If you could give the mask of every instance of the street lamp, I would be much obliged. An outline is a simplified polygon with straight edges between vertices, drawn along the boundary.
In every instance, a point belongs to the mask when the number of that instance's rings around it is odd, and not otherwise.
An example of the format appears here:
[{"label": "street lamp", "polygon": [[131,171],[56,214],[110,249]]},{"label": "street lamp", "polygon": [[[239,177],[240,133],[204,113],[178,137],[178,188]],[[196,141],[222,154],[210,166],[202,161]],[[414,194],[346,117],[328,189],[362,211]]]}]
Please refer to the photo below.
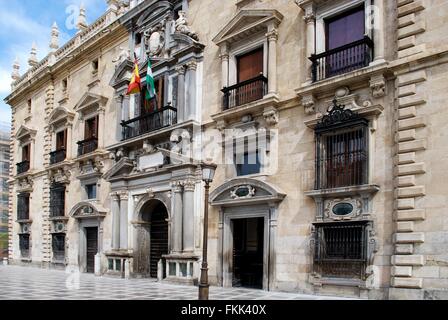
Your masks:
[{"label": "street lamp", "polygon": [[201,275],[199,285],[199,300],[208,300],[209,298],[208,268],[207,259],[208,230],[208,210],[209,194],[210,184],[213,180],[217,166],[212,163],[208,162],[201,164],[202,172],[202,179],[205,183],[205,190],[204,211],[203,234],[203,253],[201,271]]}]

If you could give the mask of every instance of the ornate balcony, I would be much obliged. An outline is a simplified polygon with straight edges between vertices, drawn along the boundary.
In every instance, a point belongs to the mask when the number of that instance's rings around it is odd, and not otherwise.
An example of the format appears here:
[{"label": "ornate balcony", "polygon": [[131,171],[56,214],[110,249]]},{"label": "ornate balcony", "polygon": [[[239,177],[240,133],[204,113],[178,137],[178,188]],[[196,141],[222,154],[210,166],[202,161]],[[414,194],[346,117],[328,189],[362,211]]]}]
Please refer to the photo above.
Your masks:
[{"label": "ornate balcony", "polygon": [[245,104],[262,99],[267,93],[268,85],[268,79],[262,75],[256,77],[239,83],[229,87],[222,89],[223,95],[223,109],[225,110],[229,109]]},{"label": "ornate balcony", "polygon": [[373,42],[369,37],[365,36],[364,38],[344,46],[327,51],[310,57],[312,64],[312,78],[313,82],[319,81],[328,78],[353,71],[360,68],[367,67],[372,60],[373,54]]},{"label": "ornate balcony", "polygon": [[30,170],[30,161],[27,160],[17,164],[17,174],[22,174]]},{"label": "ornate balcony", "polygon": [[98,148],[98,138],[94,137],[81,141],[77,142],[78,146],[78,156],[81,156],[90,153],[94,151]]},{"label": "ornate balcony", "polygon": [[155,131],[159,129],[171,126],[177,124],[177,110],[170,106],[166,106],[161,109],[154,112],[148,113],[127,121],[124,121],[121,123],[123,140],[127,140],[147,133]]},{"label": "ornate balcony", "polygon": [[55,151],[50,153],[50,163],[51,165],[59,163],[65,160],[66,158],[66,149],[64,148]]}]

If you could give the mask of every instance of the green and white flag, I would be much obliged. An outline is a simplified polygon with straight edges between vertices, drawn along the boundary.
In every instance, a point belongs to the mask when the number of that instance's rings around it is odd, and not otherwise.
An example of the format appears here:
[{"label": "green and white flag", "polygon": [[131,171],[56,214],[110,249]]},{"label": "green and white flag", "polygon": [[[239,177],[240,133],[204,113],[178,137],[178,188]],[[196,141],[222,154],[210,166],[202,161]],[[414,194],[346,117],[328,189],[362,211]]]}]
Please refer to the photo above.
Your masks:
[{"label": "green and white flag", "polygon": [[146,99],[149,100],[155,97],[156,96],[154,79],[153,76],[151,63],[149,58],[148,57],[148,62],[146,80],[147,89],[146,94]]}]

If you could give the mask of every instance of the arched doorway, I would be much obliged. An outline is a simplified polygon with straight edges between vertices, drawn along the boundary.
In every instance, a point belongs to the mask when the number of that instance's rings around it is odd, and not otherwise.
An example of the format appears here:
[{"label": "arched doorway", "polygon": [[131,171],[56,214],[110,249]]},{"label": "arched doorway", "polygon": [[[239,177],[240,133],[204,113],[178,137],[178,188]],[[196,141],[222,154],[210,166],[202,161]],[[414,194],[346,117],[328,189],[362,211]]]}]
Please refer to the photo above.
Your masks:
[{"label": "arched doorway", "polygon": [[[140,211],[141,219],[144,223],[140,229],[138,237],[138,246],[137,269],[140,274],[154,278],[158,278],[158,264],[161,259],[163,259],[162,256],[168,254],[169,249],[168,248],[168,213],[166,207],[161,201],[155,200],[151,200],[144,205]],[[163,267],[163,273],[166,268]]]}]

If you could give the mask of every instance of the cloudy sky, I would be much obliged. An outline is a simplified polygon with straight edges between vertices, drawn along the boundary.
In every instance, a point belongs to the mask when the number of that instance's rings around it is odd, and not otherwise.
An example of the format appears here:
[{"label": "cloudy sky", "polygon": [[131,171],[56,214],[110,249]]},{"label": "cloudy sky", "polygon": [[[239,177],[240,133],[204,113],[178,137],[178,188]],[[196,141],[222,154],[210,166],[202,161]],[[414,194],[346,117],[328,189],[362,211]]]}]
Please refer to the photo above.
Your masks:
[{"label": "cloudy sky", "polygon": [[0,122],[10,122],[10,110],[9,106],[5,104],[3,100],[10,92],[12,65],[17,56],[20,64],[20,74],[23,75],[29,67],[27,62],[33,42],[37,45],[39,60],[45,57],[48,52],[51,32],[51,27],[54,21],[57,23],[60,31],[59,40],[60,46],[69,40],[77,31],[74,27],[75,21],[79,11],[79,6],[81,2],[85,4],[87,20],[89,24],[99,17],[106,9],[106,0],[0,0],[0,6],[2,9],[0,12]]}]

